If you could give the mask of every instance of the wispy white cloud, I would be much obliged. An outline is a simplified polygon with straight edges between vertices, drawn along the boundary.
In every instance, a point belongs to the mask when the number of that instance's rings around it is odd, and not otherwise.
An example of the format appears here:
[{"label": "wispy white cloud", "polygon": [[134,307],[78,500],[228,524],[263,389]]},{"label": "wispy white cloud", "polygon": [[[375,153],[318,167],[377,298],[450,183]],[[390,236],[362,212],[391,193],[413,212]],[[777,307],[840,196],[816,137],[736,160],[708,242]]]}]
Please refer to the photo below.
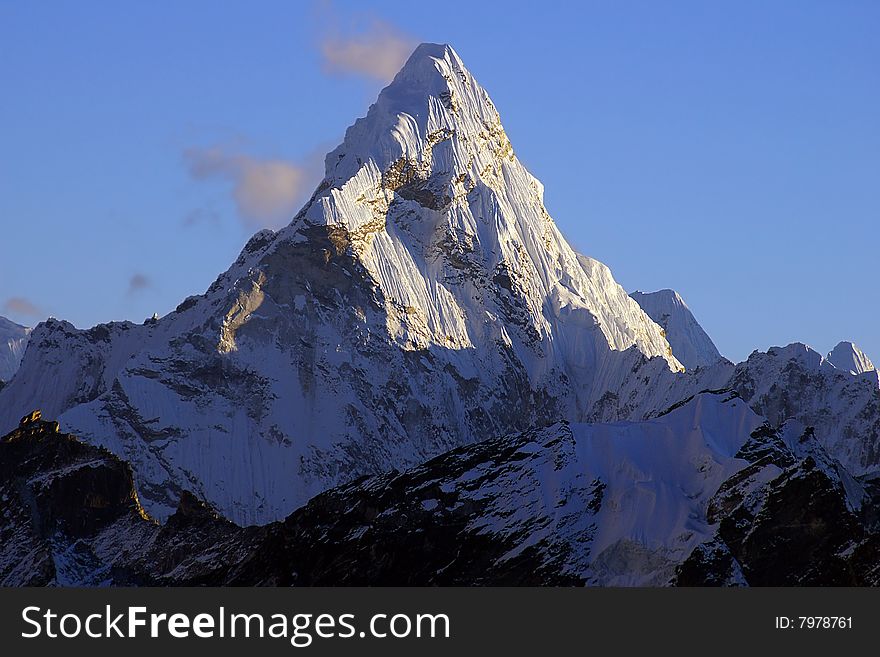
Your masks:
[{"label": "wispy white cloud", "polygon": [[3,310],[8,313],[22,316],[30,318],[42,319],[46,314],[42,309],[31,301],[23,297],[11,297],[4,302]]},{"label": "wispy white cloud", "polygon": [[391,80],[418,44],[417,40],[386,21],[377,17],[349,16],[348,25],[357,24],[350,29],[343,28],[344,18],[331,4],[326,3],[319,19],[322,26],[319,46],[325,71],[334,74],[360,75],[386,82]]},{"label": "wispy white cloud", "polygon": [[240,153],[230,152],[222,147],[204,148],[191,148],[184,151],[184,156],[192,177],[197,180],[222,179],[231,183],[233,196],[240,218],[250,227],[263,228],[278,228],[289,222],[312,181],[313,177],[305,166],[278,159],[261,159]]}]

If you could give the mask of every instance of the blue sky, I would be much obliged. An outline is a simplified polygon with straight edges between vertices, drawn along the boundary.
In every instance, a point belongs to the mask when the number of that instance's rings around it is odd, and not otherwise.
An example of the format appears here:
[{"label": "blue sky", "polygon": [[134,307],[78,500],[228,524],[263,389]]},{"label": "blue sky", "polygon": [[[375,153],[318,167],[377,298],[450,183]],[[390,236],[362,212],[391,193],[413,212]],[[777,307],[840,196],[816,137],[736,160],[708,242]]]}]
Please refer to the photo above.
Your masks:
[{"label": "blue sky", "polygon": [[28,325],[51,313],[83,327],[114,319],[142,320],[154,312],[166,313],[188,295],[204,291],[261,224],[277,225],[317,183],[319,163],[390,78],[388,70],[400,50],[420,41],[449,42],[492,96],[519,157],[545,185],[547,209],[576,248],[607,263],[627,290],[678,289],[723,353],[736,361],[759,349],[800,340],[825,353],[840,339],[852,339],[880,360],[880,328],[876,271],[880,216],[880,3],[872,1],[496,3],[446,2],[304,3],[280,2],[0,2],[0,313]]}]

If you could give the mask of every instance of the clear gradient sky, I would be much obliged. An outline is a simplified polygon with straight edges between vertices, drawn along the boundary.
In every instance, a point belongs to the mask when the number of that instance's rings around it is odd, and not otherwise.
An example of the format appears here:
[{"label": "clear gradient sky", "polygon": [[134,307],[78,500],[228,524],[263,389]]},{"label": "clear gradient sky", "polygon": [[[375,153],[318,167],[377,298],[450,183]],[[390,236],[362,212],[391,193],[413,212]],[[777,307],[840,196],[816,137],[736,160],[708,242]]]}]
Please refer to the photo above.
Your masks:
[{"label": "clear gradient sky", "polygon": [[245,241],[260,225],[277,225],[294,212],[320,178],[320,161],[389,80],[397,59],[418,41],[450,42],[496,103],[518,156],[546,187],[545,204],[575,248],[606,263],[627,290],[672,287],[680,292],[724,355],[740,361],[753,350],[800,340],[825,353],[840,339],[851,339],[880,361],[880,297],[876,275],[880,220],[880,2],[848,0],[534,3],[458,2],[344,2],[14,2],[0,0],[0,313],[29,326],[50,314],[83,327],[114,319],[141,321],[154,312],[165,314],[190,294],[202,292],[234,260]]}]

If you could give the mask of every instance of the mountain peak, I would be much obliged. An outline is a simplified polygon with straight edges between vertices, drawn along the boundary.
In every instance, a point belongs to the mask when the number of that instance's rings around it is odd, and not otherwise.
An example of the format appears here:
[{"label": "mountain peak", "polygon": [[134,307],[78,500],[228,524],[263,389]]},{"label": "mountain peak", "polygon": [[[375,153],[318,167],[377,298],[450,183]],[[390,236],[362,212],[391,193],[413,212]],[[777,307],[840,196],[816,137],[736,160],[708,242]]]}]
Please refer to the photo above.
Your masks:
[{"label": "mountain peak", "polygon": [[433,78],[440,77],[449,70],[460,70],[466,72],[462,60],[453,48],[447,44],[426,43],[418,45],[395,77],[395,81],[399,78],[411,84],[415,82],[425,82]]},{"label": "mountain peak", "polygon": [[438,59],[443,58],[451,55],[458,59],[458,56],[450,44],[440,43],[422,42],[413,52],[409,60],[428,57]]},{"label": "mountain peak", "polygon": [[[684,300],[678,292],[669,288],[664,288],[653,293],[658,299],[661,298],[665,299],[672,303],[683,306],[687,309],[687,305]],[[636,292],[639,294],[644,294],[640,292]]]},{"label": "mountain peak", "polygon": [[712,341],[697,321],[679,293],[670,289],[663,289],[652,293],[634,292],[630,295],[652,319],[662,327],[677,359],[689,370],[697,367],[713,365],[723,358]]},{"label": "mountain peak", "polygon": [[[419,349],[431,344],[472,348],[482,340],[497,340],[487,335],[487,318],[501,318],[517,325],[529,352],[546,339],[546,347],[573,348],[589,371],[605,348],[621,352],[635,345],[643,355],[664,357],[672,370],[680,368],[660,330],[612,278],[581,260],[559,232],[543,203],[543,186],[518,160],[493,102],[449,45],[421,44],[361,119],[348,128],[342,144],[326,156],[326,176],[314,197],[280,236],[279,243],[304,243],[313,229],[329,230],[338,249],[356,256],[392,306],[411,309],[405,318],[391,312],[391,334],[415,341]],[[561,315],[584,312],[590,317],[577,320],[597,329],[603,337],[599,350],[586,350],[552,337]],[[403,326],[419,321],[419,337]]]},{"label": "mountain peak", "polygon": [[875,366],[865,353],[860,350],[854,343],[847,341],[842,341],[827,355],[826,359],[838,369],[851,372],[853,374],[860,374],[866,372],[875,371]]},{"label": "mountain peak", "polygon": [[[449,141],[469,143],[472,150],[484,151],[496,141],[500,142],[491,151],[503,150],[506,156],[513,153],[500,125],[500,117],[488,95],[466,68],[457,53],[448,45],[426,43],[418,46],[389,85],[383,89],[365,117],[359,119],[347,130],[343,143],[325,158],[325,185],[335,186],[346,182],[365,168],[374,167],[380,174],[402,159],[430,168],[434,147]],[[465,157],[462,161],[442,163],[461,172],[478,160],[485,166],[484,158]]]}]

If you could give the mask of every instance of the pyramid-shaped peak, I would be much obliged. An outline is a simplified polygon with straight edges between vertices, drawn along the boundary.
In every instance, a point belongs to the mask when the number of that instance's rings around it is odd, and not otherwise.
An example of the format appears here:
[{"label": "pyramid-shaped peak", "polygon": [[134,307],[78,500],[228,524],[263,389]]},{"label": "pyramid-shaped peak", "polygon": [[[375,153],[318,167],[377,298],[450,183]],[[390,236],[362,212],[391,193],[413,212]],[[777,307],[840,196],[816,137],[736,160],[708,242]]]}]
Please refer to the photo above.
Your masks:
[{"label": "pyramid-shaped peak", "polygon": [[441,85],[452,75],[469,75],[461,59],[452,47],[447,44],[421,43],[413,52],[396,76],[392,84],[396,82],[417,83],[435,83]]},{"label": "pyramid-shaped peak", "polygon": [[848,341],[842,341],[827,355],[826,359],[838,369],[856,374],[875,370],[875,366],[864,352],[857,346],[853,343]]},{"label": "pyramid-shaped peak", "polygon": [[[325,161],[327,181],[332,185],[338,184],[353,176],[370,160],[380,172],[402,158],[412,161],[427,161],[431,147],[447,139],[470,141],[475,144],[478,137],[483,141],[499,142],[505,152],[509,150],[497,110],[485,90],[480,86],[450,45],[425,43],[417,47],[389,85],[383,89],[365,117],[359,119],[347,130],[343,143],[328,155]],[[499,143],[484,144],[496,148]]]},{"label": "pyramid-shaped peak", "polygon": [[651,292],[643,292],[639,290],[632,292],[630,295],[638,300],[642,298],[653,298],[659,303],[664,303],[673,306],[679,306],[688,307],[684,300],[678,292],[672,289],[666,288]]},{"label": "pyramid-shaped peak", "polygon": [[429,102],[438,103],[454,116],[478,108],[488,102],[488,95],[476,82],[452,47],[445,44],[424,43],[417,47],[393,80],[380,94],[375,105],[389,113],[402,113],[417,117],[429,108]]},{"label": "pyramid-shaped peak", "polygon": [[712,365],[723,359],[709,336],[700,325],[679,293],[671,289],[663,289],[650,293],[635,291],[630,295],[651,318],[663,328],[676,358],[689,369]]},{"label": "pyramid-shaped peak", "polygon": [[401,72],[422,65],[430,60],[434,60],[435,63],[440,62],[445,62],[452,66],[463,68],[463,64],[460,58],[452,46],[448,44],[438,44],[425,42],[416,47],[402,68]]},{"label": "pyramid-shaped peak", "polygon": [[425,42],[417,46],[410,58],[410,61],[418,59],[422,59],[428,57],[436,59],[445,59],[450,57],[455,58],[460,64],[460,59],[450,44],[441,44]]}]

